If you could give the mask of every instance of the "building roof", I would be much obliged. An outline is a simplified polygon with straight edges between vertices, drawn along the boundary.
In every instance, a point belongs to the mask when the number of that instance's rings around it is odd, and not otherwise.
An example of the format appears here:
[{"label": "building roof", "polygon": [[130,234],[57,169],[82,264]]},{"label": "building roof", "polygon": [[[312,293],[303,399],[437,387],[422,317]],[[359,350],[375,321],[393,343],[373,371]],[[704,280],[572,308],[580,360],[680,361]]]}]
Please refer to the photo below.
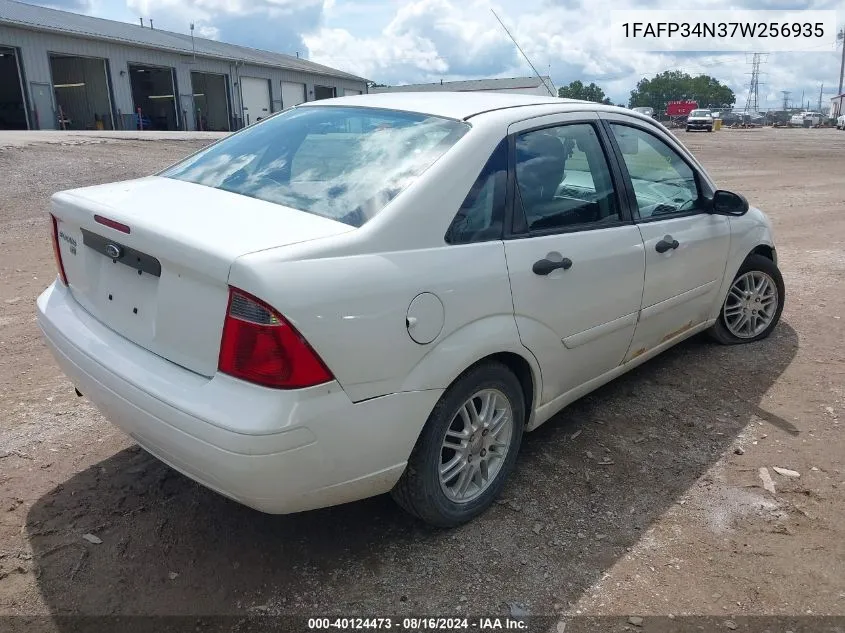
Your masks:
[{"label": "building roof", "polygon": [[570,106],[574,109],[583,109],[584,104],[597,109],[607,110],[610,106],[602,106],[596,103],[555,97],[512,93],[480,92],[446,92],[438,91],[425,93],[415,92],[402,92],[372,93],[364,95],[342,97],[321,101],[309,102],[296,107],[345,106],[358,106],[398,110],[462,120],[484,112],[503,109],[530,106],[555,105],[565,109]]},{"label": "building roof", "polygon": [[47,8],[10,0],[0,0],[0,24],[35,30],[73,35],[86,38],[163,50],[184,54],[195,54],[204,57],[236,61],[364,82],[366,79],[306,60],[288,55],[220,42],[198,37],[191,38],[190,34],[183,34]]},{"label": "building roof", "polygon": [[553,89],[553,84],[549,76],[537,77],[500,78],[442,82],[370,88],[370,92],[423,92],[446,91],[479,91],[512,90],[529,88],[534,89],[542,86],[544,82]]}]

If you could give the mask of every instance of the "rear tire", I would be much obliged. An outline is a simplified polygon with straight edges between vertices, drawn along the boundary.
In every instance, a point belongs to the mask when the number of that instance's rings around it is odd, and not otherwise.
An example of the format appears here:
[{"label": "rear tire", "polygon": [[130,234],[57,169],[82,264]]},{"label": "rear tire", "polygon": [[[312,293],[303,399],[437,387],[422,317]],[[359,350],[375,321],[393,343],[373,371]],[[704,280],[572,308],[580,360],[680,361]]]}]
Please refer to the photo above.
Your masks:
[{"label": "rear tire", "polygon": [[[729,345],[754,342],[768,337],[779,321],[783,309],[785,297],[785,289],[781,273],[773,261],[759,254],[751,254],[745,260],[736,275],[720,309],[719,320],[707,331],[711,338],[724,345]],[[765,288],[758,293],[754,288],[765,284]]]},{"label": "rear tire", "polygon": [[[488,362],[469,369],[448,388],[433,409],[408,461],[407,468],[391,493],[396,502],[409,513],[436,527],[452,527],[465,523],[487,510],[500,492],[516,461],[525,424],[525,400],[519,380],[505,365],[497,362]],[[475,415],[470,412],[468,406],[474,407]],[[472,426],[470,418],[479,423]],[[505,421],[510,411],[510,422]],[[448,448],[447,443],[457,448]]]}]

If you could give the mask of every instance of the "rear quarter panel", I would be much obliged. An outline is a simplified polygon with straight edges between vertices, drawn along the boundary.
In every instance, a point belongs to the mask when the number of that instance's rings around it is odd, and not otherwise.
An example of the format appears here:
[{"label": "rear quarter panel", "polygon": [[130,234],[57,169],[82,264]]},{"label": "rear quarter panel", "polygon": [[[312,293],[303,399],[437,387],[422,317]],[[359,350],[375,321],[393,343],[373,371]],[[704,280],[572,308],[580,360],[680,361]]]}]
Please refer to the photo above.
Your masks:
[{"label": "rear quarter panel", "polygon": [[[231,270],[230,283],[270,303],[294,325],[317,352],[352,399],[357,401],[395,392],[445,388],[470,365],[489,354],[510,350],[525,357],[530,355],[520,343],[515,324],[503,243],[497,241],[459,246],[444,245],[433,248],[287,261],[269,261],[261,254],[239,258]],[[429,344],[419,344],[410,337],[406,320],[411,302],[423,292],[435,294],[443,305],[443,319],[439,334]]]}]

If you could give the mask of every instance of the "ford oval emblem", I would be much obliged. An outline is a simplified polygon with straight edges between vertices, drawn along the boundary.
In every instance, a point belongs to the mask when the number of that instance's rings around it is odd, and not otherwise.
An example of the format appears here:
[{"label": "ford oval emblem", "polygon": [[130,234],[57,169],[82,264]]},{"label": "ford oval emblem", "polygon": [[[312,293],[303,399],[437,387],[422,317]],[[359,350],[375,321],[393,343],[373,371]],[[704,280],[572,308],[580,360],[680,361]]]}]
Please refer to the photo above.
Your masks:
[{"label": "ford oval emblem", "polygon": [[108,256],[113,259],[119,259],[123,253],[121,247],[117,245],[113,244],[108,244],[105,249]]}]

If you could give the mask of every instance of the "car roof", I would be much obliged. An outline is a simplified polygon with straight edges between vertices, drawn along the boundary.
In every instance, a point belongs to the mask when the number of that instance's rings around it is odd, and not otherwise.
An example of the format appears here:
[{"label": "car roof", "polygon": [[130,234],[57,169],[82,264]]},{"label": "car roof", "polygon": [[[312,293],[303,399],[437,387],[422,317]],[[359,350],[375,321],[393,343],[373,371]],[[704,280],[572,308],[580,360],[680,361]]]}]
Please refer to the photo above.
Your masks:
[{"label": "car roof", "polygon": [[395,92],[348,96],[306,103],[299,106],[353,106],[392,109],[463,120],[482,113],[508,108],[544,105],[572,106],[572,109],[583,109],[584,104],[600,106],[596,103],[548,96],[538,96],[522,94],[483,92]]}]

